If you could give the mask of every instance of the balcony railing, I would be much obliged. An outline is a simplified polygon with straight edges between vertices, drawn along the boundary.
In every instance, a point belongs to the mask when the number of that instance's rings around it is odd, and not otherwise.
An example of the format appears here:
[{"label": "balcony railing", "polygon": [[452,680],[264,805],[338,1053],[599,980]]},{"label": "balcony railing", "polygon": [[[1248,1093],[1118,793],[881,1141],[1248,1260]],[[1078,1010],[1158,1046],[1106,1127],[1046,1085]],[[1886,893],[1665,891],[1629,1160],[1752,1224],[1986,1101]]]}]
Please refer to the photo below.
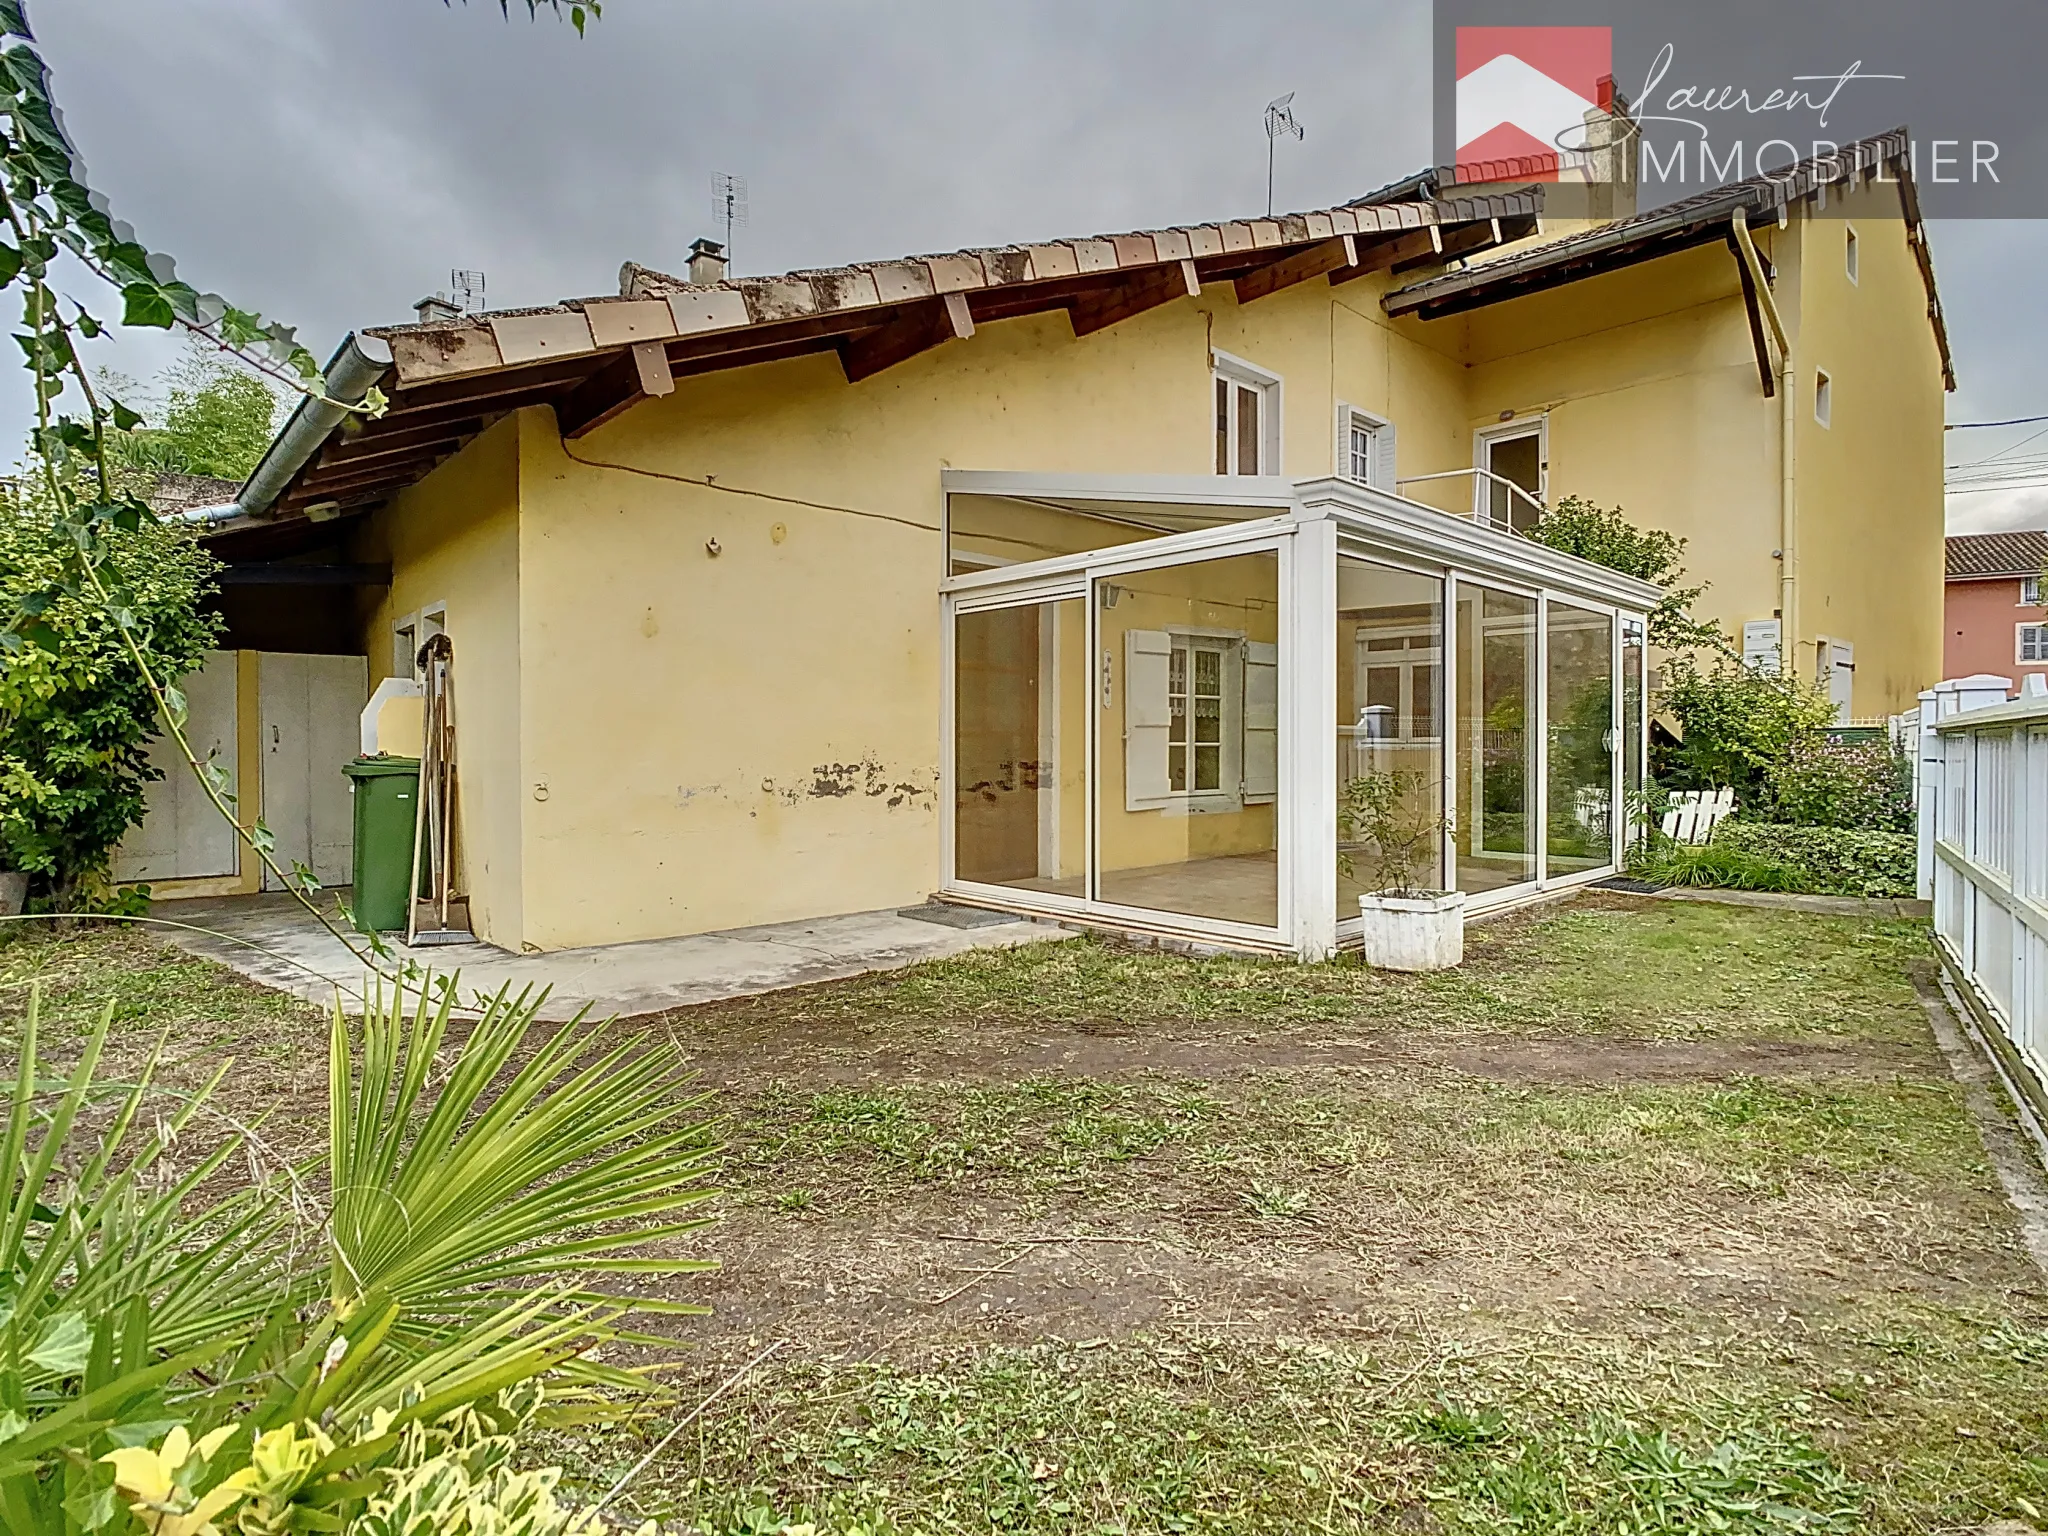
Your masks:
[{"label": "balcony railing", "polygon": [[1544,511],[1543,505],[1516,483],[1490,471],[1475,467],[1397,479],[1396,492],[1405,498],[1454,516],[1470,519],[1507,532],[1522,533],[1532,528]]}]

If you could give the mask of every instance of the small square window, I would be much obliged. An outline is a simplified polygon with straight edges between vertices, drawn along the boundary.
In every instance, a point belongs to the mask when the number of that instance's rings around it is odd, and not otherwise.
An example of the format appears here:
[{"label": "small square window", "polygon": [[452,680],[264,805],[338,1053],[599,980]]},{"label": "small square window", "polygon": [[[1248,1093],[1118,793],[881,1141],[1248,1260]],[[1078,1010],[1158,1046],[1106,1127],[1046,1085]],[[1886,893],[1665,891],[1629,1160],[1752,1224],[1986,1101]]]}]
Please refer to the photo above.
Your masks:
[{"label": "small square window", "polygon": [[2035,575],[2020,578],[2019,606],[2041,606],[2041,576]]},{"label": "small square window", "polygon": [[1852,285],[1860,282],[1859,263],[1859,245],[1858,236],[1853,226],[1846,229],[1845,248],[1845,264],[1846,274]]},{"label": "small square window", "polygon": [[2016,660],[2023,663],[2048,662],[2048,624],[2022,624],[2017,626]]},{"label": "small square window", "polygon": [[1814,403],[1815,420],[1824,427],[1831,427],[1831,378],[1826,372],[1817,370],[1815,378]]}]

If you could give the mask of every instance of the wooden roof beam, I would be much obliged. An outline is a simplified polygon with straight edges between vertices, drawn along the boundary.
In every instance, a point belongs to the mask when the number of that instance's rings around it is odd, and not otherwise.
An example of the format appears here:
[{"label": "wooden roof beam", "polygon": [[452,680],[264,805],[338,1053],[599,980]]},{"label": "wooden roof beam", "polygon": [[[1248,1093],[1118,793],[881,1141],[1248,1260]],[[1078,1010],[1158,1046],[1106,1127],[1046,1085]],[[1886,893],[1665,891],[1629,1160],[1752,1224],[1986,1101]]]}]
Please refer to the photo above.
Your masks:
[{"label": "wooden roof beam", "polygon": [[328,444],[319,463],[323,467],[384,456],[398,450],[444,442],[459,443],[481,431],[484,423],[480,413],[472,412],[467,415],[419,425],[401,425],[389,430],[370,429],[342,435]]},{"label": "wooden roof beam", "polygon": [[644,340],[619,353],[559,403],[556,408],[559,430],[564,439],[580,438],[645,399],[672,395],[675,385],[664,343],[658,340]]},{"label": "wooden roof beam", "polygon": [[1432,259],[1443,250],[1443,237],[1440,226],[1432,224],[1375,243],[1361,250],[1356,263],[1329,271],[1329,281],[1333,286],[1377,273],[1392,271],[1398,264],[1417,259]]},{"label": "wooden roof beam", "polygon": [[1358,263],[1359,255],[1356,239],[1353,235],[1342,235],[1322,242],[1255,269],[1235,279],[1234,287],[1239,304],[1246,304],[1305,281]]},{"label": "wooden roof beam", "polygon": [[955,339],[966,339],[974,335],[974,324],[965,294],[956,292],[939,296],[916,306],[899,320],[841,339],[837,348],[848,383],[858,383],[923,352]]},{"label": "wooden roof beam", "polygon": [[1136,315],[1182,298],[1198,296],[1202,286],[1193,261],[1184,259],[1141,271],[1124,282],[1076,296],[1066,304],[1075,337],[1082,337],[1107,328]]}]

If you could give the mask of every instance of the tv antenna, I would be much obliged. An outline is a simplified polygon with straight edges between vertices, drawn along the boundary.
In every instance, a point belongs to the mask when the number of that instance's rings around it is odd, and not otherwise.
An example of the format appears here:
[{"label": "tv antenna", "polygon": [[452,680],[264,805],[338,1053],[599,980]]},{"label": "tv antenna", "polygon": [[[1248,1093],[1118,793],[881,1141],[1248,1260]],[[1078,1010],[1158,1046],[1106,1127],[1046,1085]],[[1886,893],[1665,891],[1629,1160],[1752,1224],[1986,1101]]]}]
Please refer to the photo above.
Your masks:
[{"label": "tv antenna", "polygon": [[1280,136],[1287,135],[1300,142],[1305,136],[1304,130],[1296,121],[1290,107],[1296,93],[1291,91],[1267,104],[1264,110],[1264,121],[1268,145],[1268,182],[1267,217],[1272,217],[1274,209],[1274,185],[1275,143]]},{"label": "tv antenna", "polygon": [[728,173],[714,173],[712,180],[712,219],[724,221],[726,257],[731,258],[733,229],[746,227],[748,223],[748,186],[745,178]]},{"label": "tv antenna", "polygon": [[486,280],[484,271],[471,269],[452,269],[450,273],[450,293],[452,301],[463,313],[476,313],[485,309]]}]

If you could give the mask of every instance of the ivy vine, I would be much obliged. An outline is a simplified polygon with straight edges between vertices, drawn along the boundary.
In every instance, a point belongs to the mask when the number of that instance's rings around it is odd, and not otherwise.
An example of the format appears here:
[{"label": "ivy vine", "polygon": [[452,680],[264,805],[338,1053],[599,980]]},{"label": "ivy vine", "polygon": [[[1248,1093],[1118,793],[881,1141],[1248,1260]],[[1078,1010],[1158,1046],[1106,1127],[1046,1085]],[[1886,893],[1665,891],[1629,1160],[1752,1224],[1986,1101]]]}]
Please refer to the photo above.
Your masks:
[{"label": "ivy vine", "polygon": [[[68,134],[28,19],[26,0],[0,0],[0,293],[19,295],[22,319],[15,335],[34,385],[35,421],[30,446],[65,560],[48,584],[22,594],[0,630],[0,651],[13,658],[30,648],[54,653],[58,642],[47,617],[65,600],[103,612],[155,704],[180,753],[215,808],[273,876],[340,941],[380,973],[410,975],[379,936],[357,934],[345,906],[328,913],[314,900],[322,887],[303,862],[280,863],[272,834],[259,817],[241,821],[224,767],[195,753],[185,731],[187,708],[183,692],[156,664],[147,604],[127,584],[119,551],[156,514],[116,475],[118,440],[144,426],[142,413],[94,385],[78,349],[114,325],[185,331],[295,392],[324,401],[320,367],[289,327],[181,280],[172,257],[149,249],[92,186],[83,160]],[[531,19],[545,9],[569,21],[580,37],[602,10],[599,0],[524,0]],[[67,254],[100,295],[93,306],[59,288],[58,270]],[[374,418],[386,405],[374,389],[361,402],[328,402]],[[499,0],[501,13],[509,18],[511,0]]]}]

